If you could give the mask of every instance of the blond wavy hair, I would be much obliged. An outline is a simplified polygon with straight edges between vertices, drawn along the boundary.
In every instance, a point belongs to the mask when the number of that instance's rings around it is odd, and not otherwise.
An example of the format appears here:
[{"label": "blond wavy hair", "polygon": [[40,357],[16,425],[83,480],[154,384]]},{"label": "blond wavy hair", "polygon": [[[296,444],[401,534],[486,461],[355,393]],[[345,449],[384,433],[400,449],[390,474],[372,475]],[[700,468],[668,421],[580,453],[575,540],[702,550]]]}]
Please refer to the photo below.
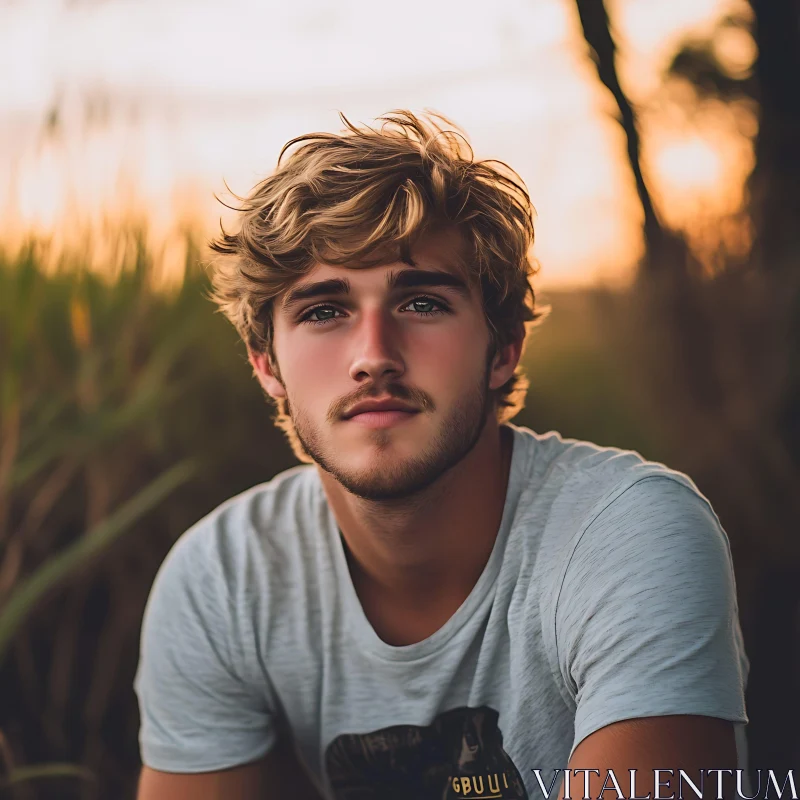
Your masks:
[{"label": "blond wavy hair", "polygon": [[[340,134],[317,132],[294,137],[281,149],[276,170],[239,201],[239,230],[233,234],[224,231],[209,244],[218,255],[212,262],[212,299],[232,323],[250,350],[267,354],[276,375],[280,375],[273,348],[272,303],[317,262],[359,268],[408,259],[414,243],[426,233],[451,226],[460,232],[465,248],[465,270],[472,285],[479,287],[493,352],[526,333],[550,309],[537,309],[531,281],[539,268],[531,253],[534,240],[534,210],[523,179],[503,162],[492,159],[477,161],[463,131],[443,115],[429,111],[421,118],[406,110],[395,110],[379,118],[380,128],[356,125],[340,114],[345,127]],[[504,423],[523,407],[528,381],[519,369],[494,395],[497,419]],[[277,401],[277,422],[287,433],[297,457],[309,460],[297,438],[284,401]],[[288,149],[297,147],[284,161]]]}]

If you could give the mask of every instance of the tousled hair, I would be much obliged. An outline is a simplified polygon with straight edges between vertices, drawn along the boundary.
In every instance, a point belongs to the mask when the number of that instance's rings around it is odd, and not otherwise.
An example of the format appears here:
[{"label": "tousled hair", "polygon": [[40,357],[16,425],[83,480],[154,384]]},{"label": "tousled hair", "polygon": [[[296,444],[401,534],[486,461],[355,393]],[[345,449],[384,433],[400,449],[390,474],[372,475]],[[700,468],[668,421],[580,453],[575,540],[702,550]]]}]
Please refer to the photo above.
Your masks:
[{"label": "tousled hair", "polygon": [[[354,124],[340,113],[345,129],[339,134],[320,132],[296,136],[282,148],[275,171],[255,186],[247,197],[238,199],[239,227],[236,233],[221,232],[209,245],[219,256],[213,262],[211,298],[233,324],[251,352],[266,353],[279,376],[273,345],[272,302],[318,262],[358,268],[399,260],[409,262],[412,247],[424,235],[443,228],[456,228],[463,243],[462,263],[468,279],[479,289],[494,351],[519,338],[550,309],[537,309],[531,280],[539,269],[531,252],[534,239],[534,209],[522,178],[503,162],[491,159],[477,161],[462,131],[443,115],[431,112],[419,117],[406,110],[397,110],[380,117],[380,128]],[[519,369],[495,394],[496,413],[500,422],[510,419],[522,408],[529,383]],[[287,433],[297,457],[309,460],[294,432],[285,401],[277,401],[278,423]]]}]

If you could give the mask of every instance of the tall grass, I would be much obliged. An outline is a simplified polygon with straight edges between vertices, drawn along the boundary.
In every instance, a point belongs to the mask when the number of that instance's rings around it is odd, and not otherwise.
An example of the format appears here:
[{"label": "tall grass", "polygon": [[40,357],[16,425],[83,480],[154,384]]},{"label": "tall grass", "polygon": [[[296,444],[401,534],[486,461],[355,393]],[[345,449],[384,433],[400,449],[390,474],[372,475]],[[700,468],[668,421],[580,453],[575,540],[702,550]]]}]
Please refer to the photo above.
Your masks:
[{"label": "tall grass", "polygon": [[[159,266],[141,231],[119,231],[117,276],[112,279],[87,267],[75,254],[63,256],[53,268],[42,242],[33,242],[13,257],[0,255],[0,644],[0,688],[6,783],[17,796],[129,797],[137,763],[135,699],[131,690],[141,612],[154,572],[174,539],[190,524],[228,496],[268,477],[293,462],[288,449],[270,424],[268,410],[250,378],[234,332],[205,299],[206,279],[190,239],[185,280],[169,292],[153,289]],[[56,778],[52,762],[83,766],[69,778]],[[49,771],[31,772],[32,766],[45,763]]]}]

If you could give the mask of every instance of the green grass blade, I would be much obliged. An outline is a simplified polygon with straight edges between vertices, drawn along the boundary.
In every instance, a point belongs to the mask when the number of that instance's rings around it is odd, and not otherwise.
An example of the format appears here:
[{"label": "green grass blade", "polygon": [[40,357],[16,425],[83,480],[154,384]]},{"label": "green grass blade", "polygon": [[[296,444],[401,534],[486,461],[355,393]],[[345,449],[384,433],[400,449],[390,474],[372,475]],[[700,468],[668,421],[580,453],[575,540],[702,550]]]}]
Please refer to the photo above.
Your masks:
[{"label": "green grass blade", "polygon": [[62,762],[49,763],[16,768],[0,782],[0,787],[7,787],[32,780],[46,778],[78,778],[92,783],[96,780],[95,775],[88,769],[79,765]]},{"label": "green grass blade", "polygon": [[104,550],[129,529],[135,522],[196,473],[198,467],[192,461],[186,460],[167,470],[78,540],[44,564],[14,590],[5,607],[0,613],[0,663],[15,633],[41,598],[68,578],[96,555]]}]

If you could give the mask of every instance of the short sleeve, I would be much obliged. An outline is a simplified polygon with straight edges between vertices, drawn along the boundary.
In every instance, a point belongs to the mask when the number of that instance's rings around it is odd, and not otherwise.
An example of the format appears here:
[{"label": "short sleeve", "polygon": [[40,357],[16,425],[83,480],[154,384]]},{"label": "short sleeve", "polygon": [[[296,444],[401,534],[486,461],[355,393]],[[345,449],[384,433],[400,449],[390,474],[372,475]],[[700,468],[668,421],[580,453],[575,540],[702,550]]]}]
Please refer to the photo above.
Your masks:
[{"label": "short sleeve", "polygon": [[139,737],[142,762],[149,767],[168,772],[187,773],[217,770],[256,761],[272,748],[276,738],[267,688],[253,675],[254,647],[247,623],[234,609],[215,548],[216,544],[206,528],[195,528],[183,535],[169,553],[157,575],[147,601],[141,631],[139,662],[134,684],[139,703],[141,723]]},{"label": "short sleeve", "polygon": [[711,507],[699,492],[668,476],[650,476],[633,483],[597,514],[577,541],[565,572],[556,607],[556,638],[559,668],[576,703],[574,748],[589,734],[618,720],[688,713],[711,716],[742,724],[747,722],[744,695],[748,667],[739,624],[734,577],[728,539]]}]

